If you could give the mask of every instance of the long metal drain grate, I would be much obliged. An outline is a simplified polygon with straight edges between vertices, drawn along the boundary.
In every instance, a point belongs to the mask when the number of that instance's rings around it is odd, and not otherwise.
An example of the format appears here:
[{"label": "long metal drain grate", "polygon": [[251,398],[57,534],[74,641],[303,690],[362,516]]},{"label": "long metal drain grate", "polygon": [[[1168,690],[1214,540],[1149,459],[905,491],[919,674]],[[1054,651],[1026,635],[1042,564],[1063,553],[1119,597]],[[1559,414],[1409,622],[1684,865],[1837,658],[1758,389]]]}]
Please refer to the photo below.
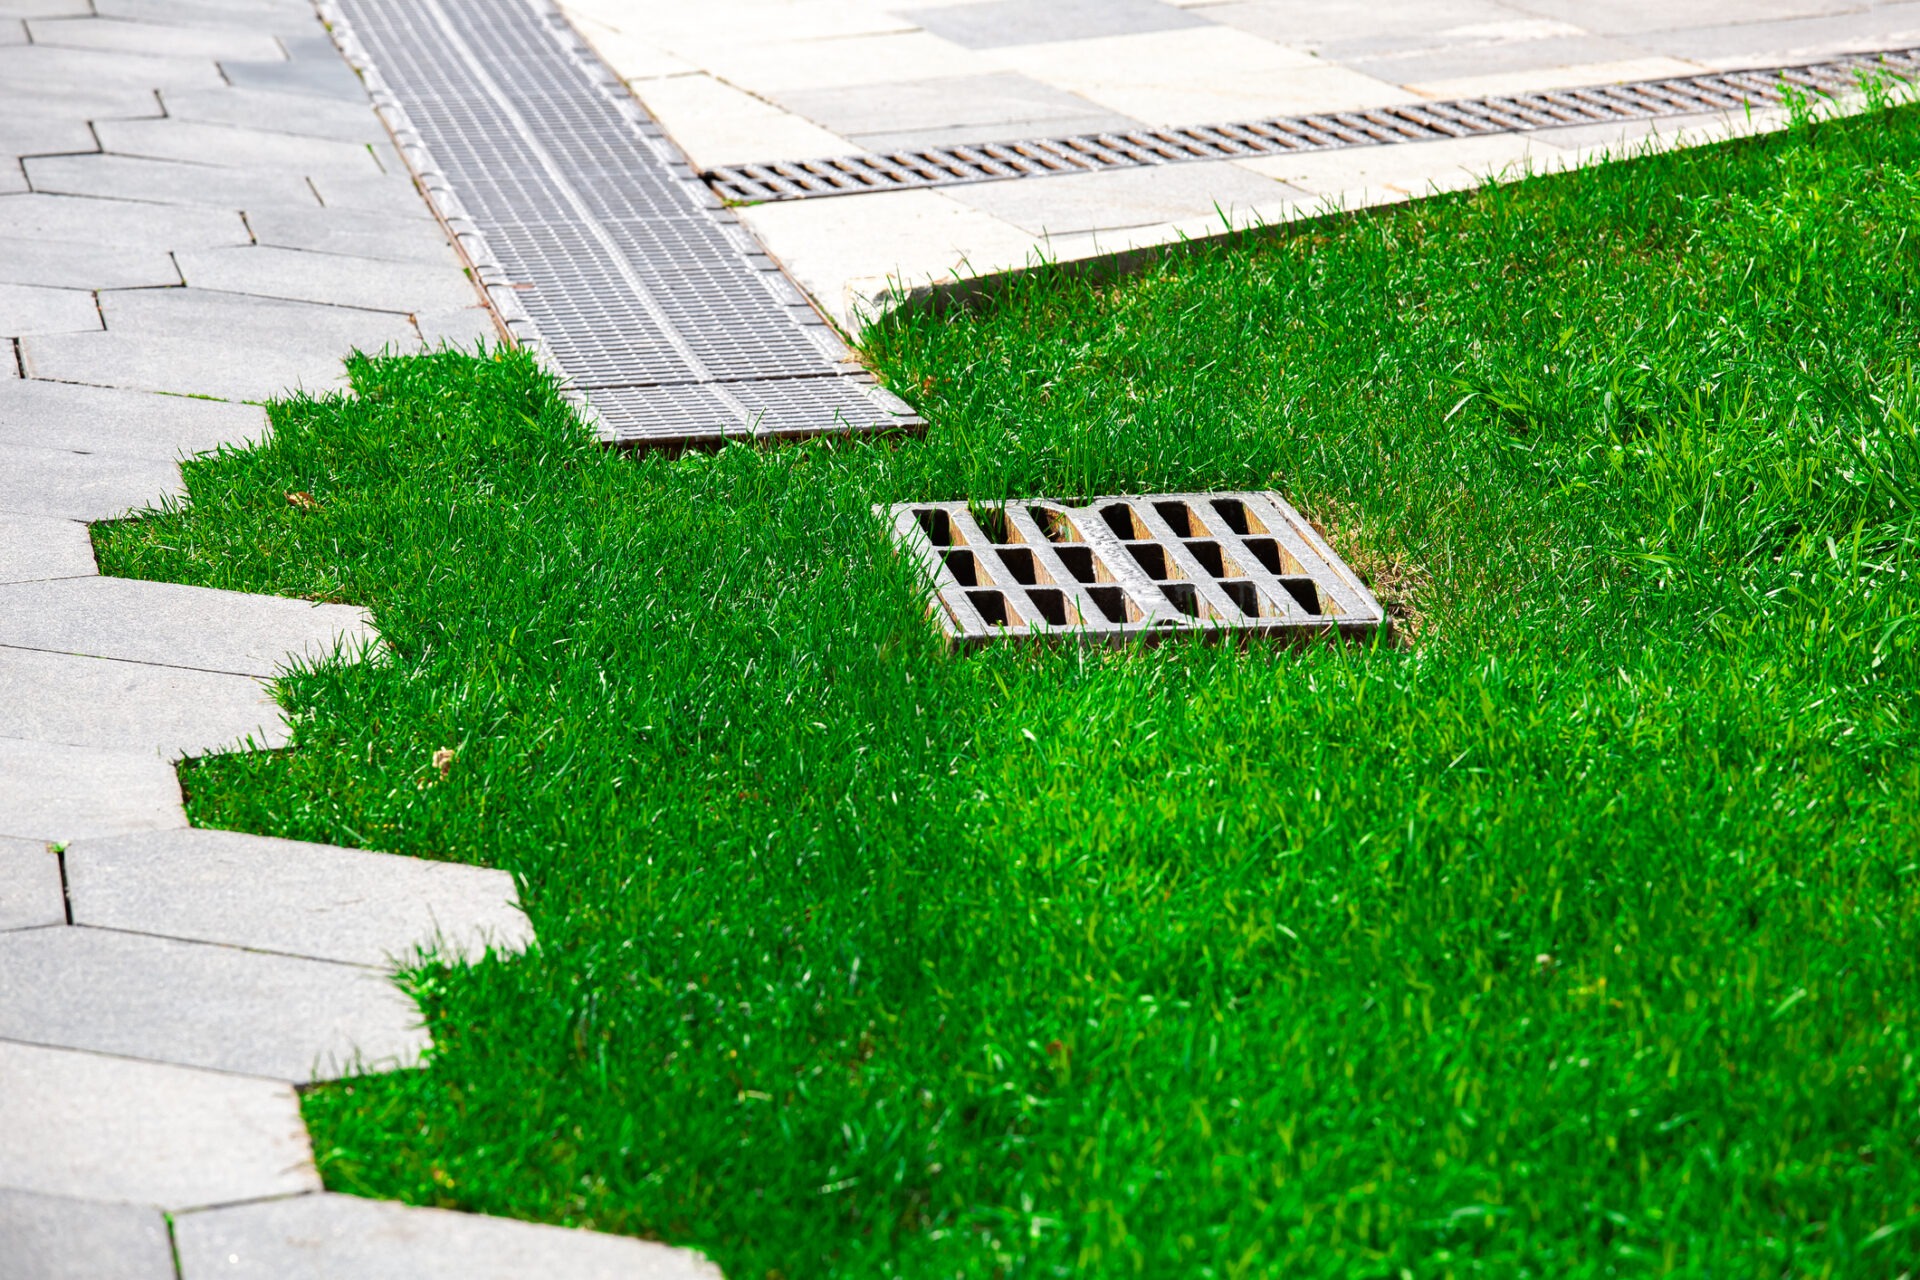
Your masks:
[{"label": "long metal drain grate", "polygon": [[545,0],[323,0],[322,12],[343,52],[359,71],[427,196],[455,236],[512,337],[538,351],[566,380],[611,443],[677,446],[738,436],[785,436],[886,430],[920,424],[908,406],[873,383],[816,311],[721,201],[706,189],[658,127]]},{"label": "long metal drain grate", "polygon": [[1385,625],[1385,614],[1368,589],[1295,509],[1271,492],[1156,494],[1100,498],[1079,507],[1041,500],[984,509],[963,502],[898,504],[887,510],[895,540],[919,563],[935,586],[936,614],[949,636],[962,645],[1004,636],[1067,635],[1112,641],[1171,633],[1221,631],[1258,635],[1370,634]]},{"label": "long metal drain grate", "polygon": [[826,158],[717,167],[702,175],[718,196],[741,203],[793,200],[923,187],[934,187],[1202,161],[1212,161],[1473,136],[1779,106],[1790,93],[1826,95],[1859,87],[1861,76],[1879,74],[1905,81],[1920,73],[1920,49],[1903,49],[1790,67],[1441,102],[1423,102],[1360,112],[1334,113],[1215,125],[1160,128]]}]

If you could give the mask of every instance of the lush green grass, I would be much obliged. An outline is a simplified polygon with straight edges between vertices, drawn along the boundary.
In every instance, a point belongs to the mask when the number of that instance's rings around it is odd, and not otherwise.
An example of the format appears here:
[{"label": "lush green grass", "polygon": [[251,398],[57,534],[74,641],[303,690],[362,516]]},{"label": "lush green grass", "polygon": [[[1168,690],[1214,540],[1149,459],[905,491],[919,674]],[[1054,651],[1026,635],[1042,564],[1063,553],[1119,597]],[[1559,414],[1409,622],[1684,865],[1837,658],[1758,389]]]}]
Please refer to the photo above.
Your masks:
[{"label": "lush green grass", "polygon": [[[542,943],[530,956],[419,976],[439,1047],[429,1070],[319,1089],[306,1099],[327,1181],[340,1189],[643,1234],[706,1247],[736,1277],[1900,1276],[1920,1257],[1920,883],[1915,645],[1920,116],[1903,112],[1414,206],[1231,249],[1195,251],[1120,285],[1034,276],[983,316],[904,319],[873,335],[873,360],[935,423],[924,440],[633,459],[600,454],[521,358],[358,361],[357,397],[280,404],[272,444],[190,467],[191,507],[103,533],[110,571],[366,602],[395,650],[393,661],[293,678],[294,751],[210,760],[186,772],[196,821],[507,867],[521,878]],[[869,506],[891,500],[1274,485],[1421,616],[1411,647],[943,650]]]}]

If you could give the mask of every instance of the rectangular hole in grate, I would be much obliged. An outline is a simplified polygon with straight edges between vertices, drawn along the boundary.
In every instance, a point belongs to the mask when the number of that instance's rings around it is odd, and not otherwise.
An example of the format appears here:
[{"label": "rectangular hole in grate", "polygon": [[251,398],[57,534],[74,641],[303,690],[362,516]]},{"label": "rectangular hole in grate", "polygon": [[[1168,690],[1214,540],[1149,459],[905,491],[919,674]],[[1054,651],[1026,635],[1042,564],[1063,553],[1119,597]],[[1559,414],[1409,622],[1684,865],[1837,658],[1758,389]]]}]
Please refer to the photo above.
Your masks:
[{"label": "rectangular hole in grate", "polygon": [[1240,576],[1237,566],[1224,553],[1219,543],[1210,541],[1193,541],[1185,544],[1189,552],[1201,565],[1210,576],[1217,578]]},{"label": "rectangular hole in grate", "polygon": [[1248,538],[1244,544],[1266,570],[1274,576],[1298,576],[1304,573],[1303,566],[1272,538]]},{"label": "rectangular hole in grate", "polygon": [[1251,617],[1260,617],[1260,599],[1258,591],[1253,583],[1243,579],[1219,582],[1220,589],[1236,604],[1242,614]]},{"label": "rectangular hole in grate", "polygon": [[1263,534],[1270,532],[1248,508],[1244,502],[1234,499],[1215,499],[1210,505],[1233,533],[1243,536],[1253,533]]},{"label": "rectangular hole in grate", "polygon": [[922,508],[914,512],[915,517],[933,544],[937,546],[950,546],[955,542],[952,523],[947,512],[937,509]]},{"label": "rectangular hole in grate", "polygon": [[1004,507],[994,506],[990,507],[975,507],[970,510],[974,520],[985,534],[990,542],[997,544],[1008,544],[1014,540],[1011,535],[1009,522]]},{"label": "rectangular hole in grate", "polygon": [[1068,621],[1068,608],[1064,593],[1057,589],[1037,588],[1027,592],[1028,599],[1047,622],[1055,626],[1066,626]]},{"label": "rectangular hole in grate", "polygon": [[1135,514],[1131,506],[1125,503],[1118,503],[1105,507],[1100,512],[1101,517],[1116,536],[1126,540],[1144,539],[1150,536]]},{"label": "rectangular hole in grate", "polygon": [[1282,579],[1281,585],[1305,613],[1314,616],[1323,616],[1323,611],[1318,592],[1312,580],[1305,578]]},{"label": "rectangular hole in grate", "polygon": [[997,552],[998,559],[1017,583],[1031,586],[1037,582],[1050,582],[1051,579],[1037,563],[1033,552],[1025,549],[1004,549]]},{"label": "rectangular hole in grate", "polygon": [[1070,520],[1061,512],[1049,507],[1033,506],[1028,508],[1030,514],[1050,542],[1059,543],[1084,541]]},{"label": "rectangular hole in grate", "polygon": [[1056,548],[1056,554],[1075,580],[1082,583],[1092,583],[1101,580],[1100,573],[1104,566],[1098,565],[1091,549],[1083,546],[1064,546]]},{"label": "rectangular hole in grate", "polygon": [[992,585],[991,580],[982,578],[976,556],[970,551],[956,549],[945,552],[943,559],[949,571],[961,585],[966,586]]},{"label": "rectangular hole in grate", "polygon": [[1116,624],[1138,620],[1141,615],[1121,587],[1091,587],[1087,593],[1106,620]]},{"label": "rectangular hole in grate", "polygon": [[1185,583],[1173,583],[1169,582],[1160,584],[1160,590],[1170,603],[1181,613],[1189,617],[1197,617],[1199,613],[1199,599],[1195,586]]},{"label": "rectangular hole in grate", "polygon": [[1198,521],[1189,505],[1183,502],[1158,502],[1153,507],[1178,538],[1206,537],[1209,531]]},{"label": "rectangular hole in grate", "polygon": [[1171,562],[1164,547],[1156,544],[1128,545],[1127,551],[1149,577],[1157,581],[1183,576]]},{"label": "rectangular hole in grate", "polygon": [[967,592],[967,598],[985,621],[991,626],[1012,627],[1021,625],[1020,617],[1012,610],[1004,593],[994,590],[981,590]]}]

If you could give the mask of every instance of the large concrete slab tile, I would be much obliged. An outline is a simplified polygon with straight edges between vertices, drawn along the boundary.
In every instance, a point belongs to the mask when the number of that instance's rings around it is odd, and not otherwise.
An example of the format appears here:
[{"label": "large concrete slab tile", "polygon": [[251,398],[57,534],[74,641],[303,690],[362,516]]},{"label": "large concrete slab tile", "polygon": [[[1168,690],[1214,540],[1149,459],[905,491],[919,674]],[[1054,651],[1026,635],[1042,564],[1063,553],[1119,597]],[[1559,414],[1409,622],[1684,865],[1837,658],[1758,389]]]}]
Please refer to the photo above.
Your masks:
[{"label": "large concrete slab tile", "polygon": [[97,151],[95,140],[85,120],[76,116],[39,115],[24,111],[5,110],[11,104],[0,98],[0,155],[16,156]]},{"label": "large concrete slab tile", "polygon": [[477,290],[457,267],[431,266],[261,246],[182,252],[176,256],[189,286],[269,298],[284,299],[402,313],[442,311],[478,304]]},{"label": "large concrete slab tile", "polygon": [[115,155],[32,157],[22,162],[35,191],[167,204],[242,209],[261,206],[312,206],[316,201],[313,192],[299,175],[274,172],[255,172],[208,163],[198,164]]},{"label": "large concrete slab tile", "polygon": [[284,1083],[24,1044],[0,1042],[0,1187],[43,1194],[155,1205],[174,1210],[318,1191],[320,1185],[294,1090]]},{"label": "large concrete slab tile", "polygon": [[75,923],[372,966],[409,963],[422,947],[447,960],[482,958],[488,949],[519,951],[533,940],[512,877],[502,871],[225,831],[192,829],[73,842],[65,855]]},{"label": "large concrete slab tile", "polygon": [[283,746],[289,740],[284,718],[264,683],[252,677],[0,647],[0,737],[131,752],[158,752],[174,758],[235,748],[250,740],[256,748]]},{"label": "large concrete slab tile", "polygon": [[100,289],[179,285],[182,279],[170,255],[164,250],[0,236],[0,283],[95,290]]},{"label": "large concrete slab tile", "polygon": [[[0,512],[92,521],[116,518],[184,492],[178,465],[154,459],[0,443]],[[0,381],[0,388],[15,385]]]},{"label": "large concrete slab tile", "polygon": [[335,56],[331,63],[314,57],[298,58],[292,61],[228,61],[220,65],[228,83],[240,88],[332,98],[349,102],[366,102],[365,89],[346,63]]},{"label": "large concrete slab tile", "polygon": [[297,175],[332,173],[380,175],[383,171],[366,143],[300,136],[281,131],[192,121],[147,119],[97,122],[94,127],[104,151],[115,154]]},{"label": "large concrete slab tile", "polygon": [[0,284],[0,337],[18,337],[28,335],[96,331],[103,326],[93,294],[85,290],[52,288],[26,285]]},{"label": "large concrete slab tile", "polygon": [[370,652],[379,640],[365,611],[349,606],[143,580],[90,576],[0,585],[0,646],[113,659],[171,667],[269,677],[294,667],[342,658],[354,661]]},{"label": "large concrete slab tile", "polygon": [[1302,198],[1304,193],[1224,161],[1104,172],[955,188],[954,199],[1037,235],[1148,226],[1207,216],[1216,211],[1242,225],[1249,211]]},{"label": "large concrete slab tile", "polygon": [[178,336],[187,334],[259,348],[278,347],[340,357],[355,346],[376,348],[390,342],[403,342],[411,336],[411,327],[399,316],[360,309],[254,297],[191,287],[177,290],[104,291],[101,296],[101,306],[109,331],[125,336]]},{"label": "large concrete slab tile", "polygon": [[[66,924],[66,912],[60,862],[46,842],[0,836],[0,931]],[[0,1260],[0,1280],[6,1275],[4,1262]],[[0,1241],[5,1239],[4,1229],[0,1229]]]},{"label": "large concrete slab tile", "polygon": [[297,1082],[333,1078],[361,1067],[376,1070],[412,1065],[429,1042],[414,1005],[383,972],[362,967],[81,927],[0,933],[0,1039]]},{"label": "large concrete slab tile", "polygon": [[0,443],[107,453],[171,461],[182,456],[209,452],[223,445],[242,445],[263,439],[269,429],[265,412],[260,406],[138,391],[26,379],[0,386]]},{"label": "large concrete slab tile", "polygon": [[[167,91],[161,94],[168,116],[176,121],[234,126],[344,142],[379,144],[388,141],[387,132],[367,101],[335,100],[308,95],[229,87],[217,89]],[[170,6],[174,0],[161,0]]]},{"label": "large concrete slab tile", "polygon": [[28,26],[36,45],[58,48],[107,51],[195,59],[243,58],[272,59],[284,56],[279,44],[268,35],[228,29],[196,28],[170,24],[125,21],[107,17],[30,19]]},{"label": "large concrete slab tile", "polygon": [[34,90],[44,83],[84,84],[90,81],[150,90],[172,87],[213,87],[221,82],[214,63],[205,58],[158,56],[128,52],[69,49],[32,44],[0,49],[0,83],[22,90]]},{"label": "large concrete slab tile", "polygon": [[248,221],[259,245],[385,261],[426,264],[454,272],[462,271],[460,260],[437,222],[352,210],[322,208],[311,210],[274,209],[249,214]]},{"label": "large concrete slab tile", "polygon": [[305,32],[311,29],[312,10],[291,0],[251,0],[245,3],[224,3],[219,0],[95,0],[93,10],[98,16],[183,27],[208,27],[273,33]]},{"label": "large concrete slab tile", "polygon": [[410,176],[398,172],[374,177],[322,174],[313,175],[311,181],[323,205],[330,208],[355,210],[431,220],[434,214]]},{"label": "large concrete slab tile", "polygon": [[0,1280],[177,1280],[171,1238],[165,1218],[158,1208],[0,1190]]},{"label": "large concrete slab tile", "polygon": [[340,343],[324,353],[315,350],[318,341],[299,337],[279,339],[253,335],[205,338],[156,334],[129,335],[114,332],[80,335],[50,335],[20,339],[20,351],[29,376],[147,391],[237,401],[262,401],[300,391],[319,393],[346,387],[341,358],[354,348],[379,351],[391,345],[402,351],[415,347],[410,328],[401,342]]},{"label": "large concrete slab tile", "polygon": [[[96,572],[90,534],[83,522],[0,512],[0,584],[89,575]],[[0,382],[0,397],[4,397],[18,382]]]},{"label": "large concrete slab tile", "polygon": [[175,766],[156,751],[85,748],[42,741],[0,738],[0,834],[17,838],[60,843],[96,836],[184,827],[187,823]]},{"label": "large concrete slab tile", "polygon": [[162,115],[157,91],[137,84],[124,84],[90,79],[68,80],[40,78],[13,84],[0,80],[0,103],[12,117],[73,121],[112,116],[130,118]]},{"label": "large concrete slab tile", "polygon": [[697,1252],[649,1241],[339,1195],[325,1194],[192,1213],[175,1222],[183,1280],[229,1277],[236,1280],[524,1280],[528,1277],[565,1277],[569,1280],[721,1280],[721,1271]]},{"label": "large concrete slab tile", "polygon": [[1205,25],[1205,18],[1158,0],[981,0],[977,2],[906,10],[901,14],[931,33],[966,48],[985,49],[1157,32]]},{"label": "large concrete slab tile", "polygon": [[1141,123],[1120,114],[1100,109],[1083,99],[1024,75],[1000,73],[909,82],[789,91],[778,95],[783,106],[851,140],[861,150],[876,151],[1134,129]]},{"label": "large concrete slab tile", "polygon": [[92,245],[145,248],[164,253],[173,250],[252,242],[245,222],[237,210],[139,204],[122,200],[32,193],[0,198],[0,236]]}]

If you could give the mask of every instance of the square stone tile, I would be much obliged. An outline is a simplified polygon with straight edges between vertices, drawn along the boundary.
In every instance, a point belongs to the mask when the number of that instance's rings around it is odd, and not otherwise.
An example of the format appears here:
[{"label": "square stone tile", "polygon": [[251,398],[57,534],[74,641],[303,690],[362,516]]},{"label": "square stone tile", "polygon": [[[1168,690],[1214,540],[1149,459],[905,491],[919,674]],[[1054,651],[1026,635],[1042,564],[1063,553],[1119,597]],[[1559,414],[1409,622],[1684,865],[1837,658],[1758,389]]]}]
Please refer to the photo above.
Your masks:
[{"label": "square stone tile", "polygon": [[479,961],[490,946],[502,952],[522,951],[532,940],[532,929],[518,906],[514,879],[504,871],[222,831],[193,829],[76,841],[67,847],[66,864],[75,923],[375,967],[410,964],[421,948],[449,961]]},{"label": "square stone tile", "polygon": [[1209,24],[1205,27],[1141,36],[1125,36],[996,50],[993,55],[1010,68],[1083,97],[1119,113],[1154,124],[1212,123],[1326,111],[1352,110],[1407,101],[1413,96],[1396,86],[1231,29]]},{"label": "square stone tile", "polygon": [[7,1246],[0,1260],[0,1280],[175,1280],[173,1247],[165,1218],[158,1208],[38,1195],[34,1193],[0,1190],[0,1239]]},{"label": "square stone tile", "polygon": [[223,445],[244,445],[263,439],[267,430],[266,412],[258,406],[136,391],[25,379],[0,387],[0,443],[98,453],[110,453],[168,461],[213,450]]},{"label": "square stone tile", "polygon": [[269,36],[249,32],[123,21],[107,17],[33,19],[29,24],[35,44],[52,47],[206,59],[229,58],[275,59],[283,56],[280,46]]},{"label": "square stone tile", "polygon": [[1039,236],[1146,226],[1212,215],[1217,208],[1238,225],[1256,208],[1299,199],[1304,193],[1227,162],[1206,162],[971,185],[952,189],[955,199]]},{"label": "square stone tile", "polygon": [[148,458],[0,444],[0,513],[37,515],[88,521],[117,518],[166,498],[184,496],[178,464]]},{"label": "square stone tile", "polygon": [[320,1190],[296,1093],[288,1084],[44,1047],[0,1042],[0,1186],[36,1193],[161,1206],[174,1211]]},{"label": "square stone tile", "polygon": [[[45,842],[0,836],[0,931],[66,924],[66,908],[59,859]],[[0,1262],[0,1278],[6,1275],[4,1262]],[[0,1207],[0,1222],[4,1222],[4,1207]],[[5,1239],[4,1229],[0,1229],[0,1239]]]},{"label": "square stone tile", "polygon": [[88,928],[66,927],[0,933],[0,1039],[297,1082],[334,1078],[363,1066],[377,1070],[413,1065],[428,1041],[415,1006],[384,973],[367,968]]},{"label": "square stone tile", "polygon": [[56,194],[102,197],[112,199],[242,209],[263,205],[311,207],[318,201],[302,176],[115,155],[32,157],[22,162],[35,191]]},{"label": "square stone tile", "polygon": [[457,266],[427,266],[263,246],[183,251],[175,255],[189,286],[230,293],[401,313],[447,311],[479,303],[478,289]]},{"label": "square stone tile", "polygon": [[259,245],[386,261],[428,264],[458,273],[464,268],[438,222],[409,217],[397,217],[364,211],[321,208],[299,210],[279,208],[246,215]]},{"label": "square stone tile", "polygon": [[588,10],[576,5],[562,5],[562,10],[571,25],[591,46],[603,61],[623,80],[632,81],[697,73],[698,68],[652,41],[631,36],[592,17]]},{"label": "square stone tile", "polygon": [[224,125],[339,141],[374,144],[387,142],[387,132],[367,101],[335,100],[305,95],[225,87],[219,89],[166,91],[160,95],[169,117],[178,122]]},{"label": "square stone tile", "polygon": [[777,96],[781,104],[853,142],[861,150],[874,151],[1132,129],[1141,122],[1098,107],[1075,95],[1017,73],[997,74],[838,88],[787,91]]},{"label": "square stone tile", "polygon": [[251,243],[246,224],[238,211],[131,203],[127,200],[40,194],[0,197],[0,236],[104,246],[143,248],[165,253],[175,249]]},{"label": "square stone tile", "polygon": [[698,168],[772,160],[801,160],[849,153],[858,149],[854,143],[788,110],[703,73],[642,82],[633,86],[637,97]]},{"label": "square stone tile", "polygon": [[19,284],[90,290],[109,288],[154,287],[181,284],[180,274],[170,255],[163,250],[16,237],[0,236],[0,284]]},{"label": "square stone tile", "polygon": [[0,737],[0,832],[15,838],[60,842],[132,831],[163,830],[187,825],[175,767],[155,751],[112,751]]},{"label": "square stone tile", "polygon": [[[0,649],[0,737],[129,752],[156,752],[172,758],[238,748],[250,741],[255,748],[278,747],[288,742],[284,717],[263,683],[250,677],[19,649]],[[38,834],[8,830],[13,835]]]},{"label": "square stone tile", "polygon": [[979,49],[1157,32],[1202,25],[1204,19],[1159,0],[985,0],[985,2],[906,10],[902,14],[930,32],[964,47]]},{"label": "square stone tile", "polygon": [[697,1252],[647,1240],[330,1194],[210,1210],[181,1217],[175,1224],[183,1273],[189,1280],[217,1276],[246,1280],[522,1280],[529,1277],[564,1277],[568,1280],[723,1280],[721,1271]]},{"label": "square stone tile", "polygon": [[[0,584],[89,575],[97,572],[89,533],[85,525],[75,521],[0,512]],[[0,397],[4,397],[15,383],[0,383]]]},{"label": "square stone tile", "polygon": [[304,176],[322,173],[378,176],[384,172],[366,143],[300,136],[290,133],[192,121],[150,120],[98,121],[94,127],[103,149],[109,153]]},{"label": "square stone tile", "polygon": [[96,331],[103,327],[93,293],[83,290],[50,288],[39,286],[0,284],[0,337],[12,337],[36,334]]}]

